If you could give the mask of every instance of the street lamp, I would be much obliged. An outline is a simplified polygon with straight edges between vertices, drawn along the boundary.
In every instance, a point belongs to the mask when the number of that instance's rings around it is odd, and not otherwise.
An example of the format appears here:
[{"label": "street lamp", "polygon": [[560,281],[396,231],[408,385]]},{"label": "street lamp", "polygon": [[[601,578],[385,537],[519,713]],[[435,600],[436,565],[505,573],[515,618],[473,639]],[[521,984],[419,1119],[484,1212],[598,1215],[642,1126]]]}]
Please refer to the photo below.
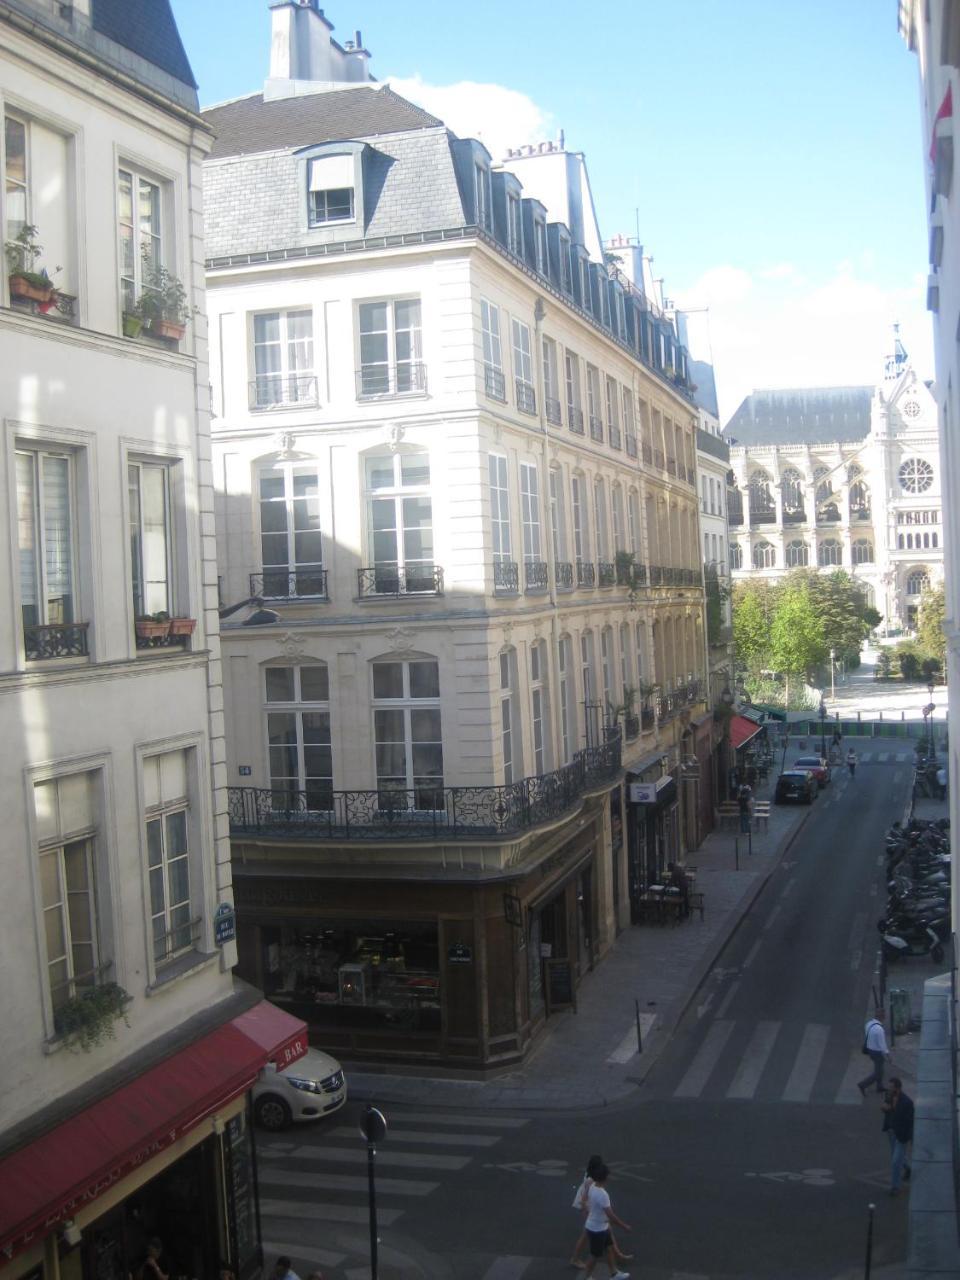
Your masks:
[{"label": "street lamp", "polygon": [[825,723],[826,711],[826,707],[822,694],[819,706],[819,715],[821,727],[821,754],[822,758],[826,759]]},{"label": "street lamp", "polygon": [[935,739],[933,725],[933,716],[935,709],[935,705],[933,699],[935,687],[932,676],[927,685],[929,697],[929,702],[926,710],[929,714],[927,734],[930,745],[930,760],[935,762],[936,756]]},{"label": "street lamp", "polygon": [[[725,745],[730,743],[730,715],[735,702],[735,696],[730,687],[726,682],[719,696],[719,701],[723,709],[724,727],[724,736],[723,741]],[[728,753],[725,749],[723,762],[725,771],[724,778],[724,794],[729,797],[730,791],[729,781],[730,771]]]}]

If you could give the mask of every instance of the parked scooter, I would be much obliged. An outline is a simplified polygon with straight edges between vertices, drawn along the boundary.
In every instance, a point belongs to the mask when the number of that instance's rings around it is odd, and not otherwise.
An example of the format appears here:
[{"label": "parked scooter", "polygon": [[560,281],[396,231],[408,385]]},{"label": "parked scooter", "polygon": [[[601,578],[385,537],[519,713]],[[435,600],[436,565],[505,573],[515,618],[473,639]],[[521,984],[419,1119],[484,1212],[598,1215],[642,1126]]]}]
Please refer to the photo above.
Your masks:
[{"label": "parked scooter", "polygon": [[890,962],[914,956],[927,956],[938,964],[944,960],[944,949],[934,930],[928,926],[915,938],[908,939],[892,933],[882,935],[883,956]]}]

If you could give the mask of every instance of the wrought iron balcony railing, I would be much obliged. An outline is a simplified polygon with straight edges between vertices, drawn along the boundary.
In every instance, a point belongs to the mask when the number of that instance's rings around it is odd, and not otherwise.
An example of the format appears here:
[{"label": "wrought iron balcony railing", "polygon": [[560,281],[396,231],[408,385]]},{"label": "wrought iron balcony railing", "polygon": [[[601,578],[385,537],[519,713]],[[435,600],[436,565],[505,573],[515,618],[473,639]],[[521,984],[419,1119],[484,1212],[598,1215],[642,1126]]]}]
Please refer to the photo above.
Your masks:
[{"label": "wrought iron balcony railing", "polygon": [[358,593],[361,598],[376,597],[402,597],[414,595],[441,595],[443,591],[443,568],[430,564],[406,566],[402,568],[385,564],[358,569]]},{"label": "wrought iron balcony railing", "polygon": [[639,715],[635,714],[628,714],[624,716],[624,735],[627,740],[633,740],[639,735],[640,731],[641,723]]},{"label": "wrought iron balcony railing", "polygon": [[641,446],[641,450],[642,460],[645,464],[652,465],[653,461],[653,451],[651,445],[644,442]]},{"label": "wrought iron balcony railing", "polygon": [[285,374],[261,374],[249,383],[249,408],[255,411],[285,408],[314,407],[318,405],[318,388],[316,375],[309,373]]},{"label": "wrought iron balcony railing", "polygon": [[649,578],[651,586],[656,587],[663,585],[663,571],[661,567],[657,565],[649,565]]},{"label": "wrought iron balcony railing", "polygon": [[524,560],[524,579],[526,591],[542,591],[548,589],[548,566],[545,561],[531,560]]},{"label": "wrought iron balcony railing", "polygon": [[359,399],[399,396],[424,393],[427,387],[426,366],[422,362],[404,361],[394,365],[376,364],[365,365],[356,371],[357,394]]},{"label": "wrought iron balcony railing", "polygon": [[518,377],[515,380],[516,401],[518,409],[523,412],[532,415],[536,413],[536,393],[533,385]]},{"label": "wrought iron balcony railing", "polygon": [[634,583],[633,571],[634,567],[632,562],[627,558],[617,558],[616,565],[616,585],[621,586],[633,587]]},{"label": "wrought iron balcony railing", "polygon": [[516,561],[504,559],[494,560],[494,591],[514,593],[519,592],[519,569]]},{"label": "wrought iron balcony railing", "polygon": [[667,457],[666,462],[666,469],[669,475],[673,476],[677,476],[677,464],[675,459],[671,457]]},{"label": "wrought iron balcony railing", "polygon": [[486,396],[501,402],[506,402],[506,388],[505,377],[502,371],[489,364],[484,363],[484,387]]},{"label": "wrought iron balcony railing", "polygon": [[558,589],[568,590],[573,588],[574,584],[574,565],[570,562],[557,561],[555,565],[555,575],[556,585]]},{"label": "wrought iron balcony railing", "polygon": [[621,771],[621,735],[615,729],[601,745],[578,752],[571,763],[558,770],[502,786],[427,787],[326,792],[320,801],[324,808],[311,807],[318,799],[305,791],[247,787],[228,788],[228,802],[231,834],[256,837],[346,841],[486,839],[508,836],[556,819],[576,806],[584,794],[615,779]]},{"label": "wrought iron balcony railing", "polygon": [[648,578],[646,563],[637,563],[635,562],[632,567],[633,573],[633,581],[632,585],[635,587],[646,587]]},{"label": "wrought iron balcony railing", "polygon": [[641,727],[644,732],[649,731],[653,729],[655,724],[655,712],[653,707],[648,705],[641,708]]},{"label": "wrought iron balcony railing", "polygon": [[600,561],[597,566],[598,574],[597,572],[598,585],[602,587],[610,587],[615,585],[617,579],[616,574],[616,565],[612,562],[606,562]]},{"label": "wrought iron balcony railing", "polygon": [[548,396],[545,396],[544,403],[545,414],[547,421],[556,426],[562,426],[562,421],[561,404],[559,400]]},{"label": "wrought iron balcony railing", "polygon": [[593,562],[576,561],[577,586],[583,588],[593,588],[596,584],[596,571]]},{"label": "wrought iron balcony railing", "polygon": [[24,631],[25,655],[27,660],[40,660],[70,657],[89,657],[88,642],[88,622],[64,624],[38,624],[27,626]]},{"label": "wrought iron balcony railing", "polygon": [[327,580],[327,570],[319,567],[289,569],[268,567],[259,573],[251,573],[249,577],[249,595],[273,600],[328,599]]},{"label": "wrought iron balcony railing", "polygon": [[584,435],[584,418],[583,411],[568,402],[567,409],[567,419],[570,432],[580,435]]},{"label": "wrought iron balcony railing", "polygon": [[604,438],[604,433],[602,420],[597,415],[589,415],[589,421],[590,437],[596,441],[603,442]]}]

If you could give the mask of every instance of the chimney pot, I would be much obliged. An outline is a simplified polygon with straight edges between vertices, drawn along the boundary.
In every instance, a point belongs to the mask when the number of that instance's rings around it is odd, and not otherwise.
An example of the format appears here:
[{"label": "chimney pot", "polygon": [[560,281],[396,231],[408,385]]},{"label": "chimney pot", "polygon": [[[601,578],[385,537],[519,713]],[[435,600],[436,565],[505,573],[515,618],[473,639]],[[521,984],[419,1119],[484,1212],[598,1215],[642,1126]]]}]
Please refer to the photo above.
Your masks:
[{"label": "chimney pot", "polygon": [[355,44],[357,49],[363,49],[361,30],[357,30],[355,33]]}]

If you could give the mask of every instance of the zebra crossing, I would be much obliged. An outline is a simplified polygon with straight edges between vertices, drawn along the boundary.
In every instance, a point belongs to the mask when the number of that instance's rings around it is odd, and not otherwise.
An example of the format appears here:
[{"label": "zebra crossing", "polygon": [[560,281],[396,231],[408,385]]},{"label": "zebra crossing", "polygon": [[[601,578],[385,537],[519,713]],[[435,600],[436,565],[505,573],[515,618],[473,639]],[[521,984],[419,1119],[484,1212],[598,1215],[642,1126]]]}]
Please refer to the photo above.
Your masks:
[{"label": "zebra crossing", "polygon": [[[258,1177],[264,1253],[268,1265],[280,1254],[291,1257],[295,1271],[304,1276],[317,1269],[337,1270],[349,1280],[369,1274],[369,1264],[364,1262],[361,1227],[368,1223],[367,1151],[356,1125],[338,1124],[310,1137],[296,1129],[258,1143]],[[528,1125],[528,1119],[505,1116],[404,1111],[390,1115],[390,1141],[377,1147],[377,1222],[383,1229],[395,1226],[410,1206],[423,1203],[451,1173],[459,1172],[478,1159],[488,1161],[503,1137]],[[517,1280],[532,1259],[500,1258],[501,1270],[490,1280]]]},{"label": "zebra crossing", "polygon": [[834,1028],[822,1023],[793,1024],[769,1020],[740,1022],[717,1016],[710,1025],[696,1053],[671,1093],[677,1100],[756,1101],[859,1106],[862,1098],[855,1084],[869,1072],[859,1044],[851,1044],[849,1028]]},{"label": "zebra crossing", "polygon": [[854,742],[853,748],[857,753],[857,764],[877,763],[882,764],[893,763],[902,764],[914,758],[914,753],[907,751],[896,751],[888,750],[859,752],[855,745],[855,740],[850,740]]}]

